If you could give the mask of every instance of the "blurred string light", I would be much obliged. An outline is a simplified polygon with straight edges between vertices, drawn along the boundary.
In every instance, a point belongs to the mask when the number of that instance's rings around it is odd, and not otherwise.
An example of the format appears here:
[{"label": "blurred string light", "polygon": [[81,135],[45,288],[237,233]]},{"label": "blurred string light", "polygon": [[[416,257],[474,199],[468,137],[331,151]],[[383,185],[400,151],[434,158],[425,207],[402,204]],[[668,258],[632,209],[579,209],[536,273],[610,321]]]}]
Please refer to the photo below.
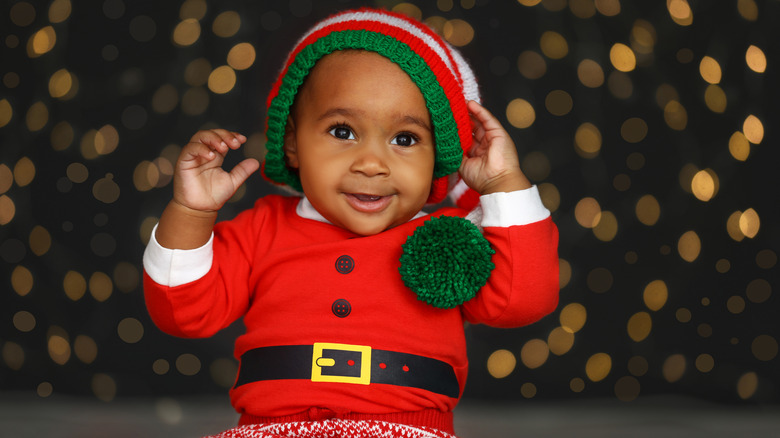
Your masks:
[{"label": "blurred string light", "polygon": [[[722,298],[694,295],[661,269],[627,284],[622,271],[635,266],[643,274],[659,255],[674,257],[683,271],[708,263],[724,239],[752,250],[773,216],[732,196],[732,165],[751,165],[764,144],[766,113],[741,105],[735,73],[763,78],[774,55],[764,40],[749,41],[727,57],[717,45],[700,48],[670,46],[671,27],[695,32],[708,18],[686,0],[669,0],[660,6],[663,17],[639,17],[627,3],[616,0],[516,0],[515,12],[539,12],[553,19],[539,20],[528,41],[508,43],[491,62],[490,71],[507,84],[528,84],[527,90],[506,93],[502,114],[512,135],[540,135],[542,145],[522,144],[522,166],[568,238],[579,236],[593,252],[621,248],[619,260],[560,258],[561,306],[554,316],[514,343],[496,347],[479,369],[527,399],[551,394],[550,383],[534,377],[548,371],[573,395],[607,386],[617,399],[630,402],[655,385],[656,377],[671,385],[696,380],[694,372],[727,382],[734,397],[754,399],[771,378],[759,366],[778,360],[777,333],[744,330],[729,337],[728,348],[740,348],[742,361],[728,377],[721,374],[725,360],[713,343],[708,351],[652,351],[652,346],[667,332],[714,342],[725,322],[706,315],[717,307],[735,319],[749,316],[776,297],[771,284],[758,273]],[[62,367],[89,366],[87,388],[98,399],[110,402],[127,390],[122,375],[99,367],[114,348],[104,334],[52,320],[34,304],[49,289],[73,310],[111,305],[140,290],[140,267],[116,257],[125,238],[146,244],[157,218],[144,210],[133,234],[106,229],[118,214],[101,212],[83,220],[59,211],[58,222],[29,221],[28,195],[52,173],[56,195],[86,196],[97,208],[118,207],[134,196],[148,197],[170,187],[176,159],[186,138],[166,139],[134,154],[140,134],[147,135],[155,124],[175,122],[195,129],[216,124],[215,110],[237,95],[247,77],[257,75],[264,52],[257,33],[279,31],[290,14],[300,19],[313,11],[308,2],[291,2],[286,10],[263,10],[250,20],[237,3],[213,5],[203,0],[178,0],[172,23],[152,12],[138,13],[129,1],[105,0],[98,9],[103,19],[126,32],[127,44],[159,44],[177,59],[165,65],[169,74],[156,80],[141,67],[115,73],[123,102],[118,115],[90,120],[62,110],[80,102],[92,86],[84,69],[61,60],[69,45],[68,23],[79,4],[66,0],[54,0],[46,6],[20,0],[4,10],[11,23],[0,44],[37,64],[35,68],[12,67],[3,72],[0,99],[0,129],[43,138],[60,162],[58,168],[28,150],[0,162],[0,227],[24,229],[17,237],[0,243],[14,300],[8,315],[16,335],[0,338],[3,367],[21,373],[45,351],[48,366]],[[434,2],[381,2],[383,6],[424,21],[453,45],[467,50],[491,46],[493,28],[506,29],[513,17],[492,16],[480,23],[484,7],[472,0],[438,0]],[[232,386],[237,366],[233,358],[195,354],[178,345],[171,353],[153,352],[145,365],[145,373],[186,382],[203,376],[224,389]],[[660,140],[686,137],[704,117],[715,114],[729,133],[710,147],[726,154],[729,164],[688,153],[660,168],[655,151]],[[144,316],[114,313],[109,333],[126,348],[150,348],[156,332]],[[62,263],[66,268],[52,277],[36,261],[60,256],[69,232],[87,229],[91,232],[84,243],[91,257],[106,263]],[[621,32],[593,41],[557,24],[570,15],[578,25],[620,23]],[[680,205],[668,191],[684,195],[687,208],[726,209],[728,217],[710,216],[706,224],[677,223]],[[606,189],[584,181],[580,193],[573,192],[563,179],[578,181],[589,166],[604,166],[609,163]],[[96,54],[106,67],[129,59],[131,48],[112,40]],[[671,77],[648,79],[660,63],[669,63],[700,86],[691,91]],[[748,269],[740,258],[723,255],[710,268],[711,274],[725,276]],[[738,19],[753,24],[763,16],[755,0],[731,1]],[[181,406],[167,397],[156,404],[157,415],[170,425],[182,421]],[[767,273],[778,265],[775,250],[761,248],[749,266]],[[261,159],[265,151],[262,132],[251,132],[243,154]],[[53,375],[35,380],[35,393],[48,398],[61,385]],[[638,230],[661,237],[651,252],[625,236]],[[15,95],[33,80],[41,92],[25,101]],[[646,183],[649,176],[667,171],[661,181],[676,180],[672,189]],[[598,114],[590,109],[601,99],[617,108],[614,115]],[[607,337],[600,336],[605,312],[618,328]],[[556,136],[563,136],[566,149],[553,150]],[[618,294],[634,301],[603,304]],[[641,99],[650,101],[652,111],[639,111]],[[572,162],[577,169],[564,177],[559,173]],[[230,202],[239,201],[247,191],[244,186]],[[491,79],[479,78],[488,92]],[[30,341],[43,331],[45,341]],[[209,47],[219,45],[216,57]]]},{"label": "blurred string light", "polygon": [[699,65],[699,71],[703,79],[710,84],[716,84],[720,83],[722,76],[722,70],[719,63],[713,58],[709,56],[704,56],[701,61]]},{"label": "blurred string light", "polygon": [[675,23],[682,26],[688,26],[693,24],[693,12],[690,6],[686,0],[667,0],[667,6],[669,14]]},{"label": "blurred string light", "polygon": [[764,129],[763,124],[759,118],[752,114],[747,116],[743,123],[743,132],[746,138],[750,143],[755,144],[759,144],[762,142],[764,134]]},{"label": "blurred string light", "polygon": [[636,67],[636,57],[631,48],[621,43],[616,43],[610,48],[609,57],[611,62],[615,69],[622,72],[628,72],[633,71]]},{"label": "blurred string light", "polygon": [[540,38],[539,45],[541,50],[544,55],[553,60],[558,60],[564,58],[569,53],[569,46],[567,41],[560,33],[553,31],[545,31]]},{"label": "blurred string light", "polygon": [[750,45],[746,51],[745,57],[748,67],[752,70],[757,73],[764,73],[766,69],[767,63],[766,57],[763,51],[758,47],[754,45]]},{"label": "blurred string light", "polygon": [[604,81],[604,72],[601,66],[596,61],[589,59],[584,59],[579,64],[577,70],[578,77],[581,83],[587,87],[592,88],[597,88],[603,85]]}]

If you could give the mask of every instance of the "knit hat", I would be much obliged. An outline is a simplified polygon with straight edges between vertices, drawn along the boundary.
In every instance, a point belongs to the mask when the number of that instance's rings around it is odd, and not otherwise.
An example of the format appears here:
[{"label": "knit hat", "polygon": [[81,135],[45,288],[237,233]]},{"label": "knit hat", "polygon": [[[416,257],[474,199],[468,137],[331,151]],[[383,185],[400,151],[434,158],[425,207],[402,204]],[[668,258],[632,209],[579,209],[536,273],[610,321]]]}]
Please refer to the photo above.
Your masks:
[{"label": "knit hat", "polygon": [[433,185],[428,203],[439,203],[450,193],[458,206],[470,209],[477,205],[478,195],[459,180],[457,173],[464,154],[472,147],[472,125],[466,102],[470,100],[480,101],[479,91],[473,72],[461,55],[430,28],[406,16],[382,10],[364,8],[336,14],[318,23],[301,37],[287,59],[269,95],[267,102],[267,152],[263,165],[263,174],[270,181],[302,192],[300,178],[286,164],[283,145],[288,117],[295,98],[306,77],[319,59],[337,50],[360,49],[375,52],[391,60],[407,73],[423,94],[432,121],[436,146]]}]

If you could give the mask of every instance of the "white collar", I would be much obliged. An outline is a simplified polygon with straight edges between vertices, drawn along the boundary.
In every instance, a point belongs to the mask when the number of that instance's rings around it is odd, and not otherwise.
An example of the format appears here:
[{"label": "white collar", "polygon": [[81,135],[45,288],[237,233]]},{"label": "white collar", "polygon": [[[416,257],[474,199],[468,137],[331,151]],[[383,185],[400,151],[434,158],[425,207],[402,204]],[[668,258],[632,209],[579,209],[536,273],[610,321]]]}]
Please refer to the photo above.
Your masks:
[{"label": "white collar", "polygon": [[[313,206],[307,198],[308,197],[303,196],[298,204],[296,208],[296,212],[300,217],[317,221],[325,223],[330,223],[327,219],[322,216]],[[412,218],[415,219],[428,215],[423,211],[420,211]]]}]

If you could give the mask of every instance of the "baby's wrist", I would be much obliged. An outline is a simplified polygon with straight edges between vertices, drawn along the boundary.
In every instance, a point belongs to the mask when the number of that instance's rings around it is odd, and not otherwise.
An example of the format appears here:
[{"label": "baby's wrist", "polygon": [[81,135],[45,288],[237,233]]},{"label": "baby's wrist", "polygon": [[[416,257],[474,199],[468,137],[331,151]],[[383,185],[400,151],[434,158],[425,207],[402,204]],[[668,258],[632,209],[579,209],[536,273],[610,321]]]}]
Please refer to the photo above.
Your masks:
[{"label": "baby's wrist", "polygon": [[501,192],[512,192],[521,190],[525,190],[531,187],[532,185],[525,175],[519,169],[516,171],[507,173],[499,176],[490,181],[479,191],[480,195],[486,195]]},{"label": "baby's wrist", "polygon": [[174,197],[169,205],[180,213],[190,217],[202,219],[212,219],[217,217],[218,211],[216,210],[202,210],[190,207],[183,203],[179,201]]}]

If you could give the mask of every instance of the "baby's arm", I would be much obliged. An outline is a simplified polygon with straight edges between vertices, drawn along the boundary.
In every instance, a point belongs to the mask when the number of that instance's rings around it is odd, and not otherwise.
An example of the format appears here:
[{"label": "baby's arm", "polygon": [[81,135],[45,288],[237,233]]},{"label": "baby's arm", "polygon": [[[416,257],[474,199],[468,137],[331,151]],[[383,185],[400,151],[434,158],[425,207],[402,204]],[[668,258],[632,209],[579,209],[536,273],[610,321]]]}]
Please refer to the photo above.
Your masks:
[{"label": "baby's arm", "polygon": [[[239,148],[247,139],[242,135],[224,130],[218,129],[197,132],[182,150],[176,165],[174,177],[174,195],[165,210],[144,254],[144,289],[145,299],[150,315],[158,327],[169,334],[186,337],[208,337],[223,328],[243,314],[249,296],[237,287],[227,287],[219,269],[213,269],[213,245],[210,241],[218,209],[230,198],[251,173],[260,167],[256,160],[248,159],[239,164],[229,173],[221,168],[224,157],[230,150]],[[239,258],[229,261],[233,272],[246,272],[247,264],[238,262]],[[234,248],[227,254],[240,254],[242,248]]]},{"label": "baby's arm", "polygon": [[203,246],[210,238],[218,211],[248,177],[259,168],[259,162],[254,159],[247,159],[238,164],[229,172],[223,170],[221,166],[228,151],[237,149],[246,141],[246,137],[240,134],[222,129],[198,131],[183,148],[177,161],[174,176],[174,190],[173,199],[169,202],[160,219],[155,236],[161,246],[171,249],[194,249]]},{"label": "baby's arm", "polygon": [[536,186],[529,189],[505,193],[496,193],[480,197],[480,202],[483,215],[481,222],[484,234],[495,251],[491,259],[495,266],[487,282],[479,291],[473,299],[464,303],[462,310],[471,323],[481,323],[496,327],[518,327],[532,323],[554,311],[558,303],[559,287],[558,231],[547,209],[542,205]]},{"label": "baby's arm", "polygon": [[461,166],[460,173],[464,182],[481,195],[480,200],[483,215],[481,223],[485,235],[496,252],[492,259],[495,265],[487,284],[480,291],[475,298],[464,305],[463,311],[469,321],[500,327],[516,327],[531,323],[552,312],[557,305],[559,285],[557,245],[558,247],[558,232],[539,196],[538,191],[522,173],[514,143],[495,117],[475,102],[469,102],[474,128],[474,146]]}]

